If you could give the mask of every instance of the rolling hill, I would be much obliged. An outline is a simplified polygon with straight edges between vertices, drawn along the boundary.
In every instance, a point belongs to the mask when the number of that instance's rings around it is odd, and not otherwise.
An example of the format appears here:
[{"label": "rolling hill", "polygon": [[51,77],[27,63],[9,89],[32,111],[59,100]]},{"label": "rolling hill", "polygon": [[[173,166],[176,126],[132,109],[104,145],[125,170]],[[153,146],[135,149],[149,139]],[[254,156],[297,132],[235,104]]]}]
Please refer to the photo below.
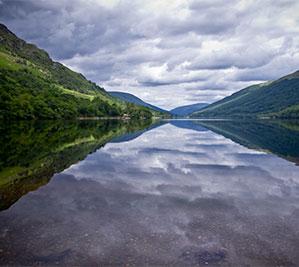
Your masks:
[{"label": "rolling hill", "polygon": [[167,113],[169,112],[160,108],[145,102],[141,99],[132,94],[123,92],[115,91],[109,91],[108,93],[112,96],[117,98],[123,101],[135,104],[141,106],[149,108],[158,112]]},{"label": "rolling hill", "polygon": [[171,110],[170,109],[170,113],[176,116],[183,116],[181,117],[187,116],[195,112],[200,110],[209,105],[208,103],[198,103],[194,104],[188,105],[178,107]]},{"label": "rolling hill", "polygon": [[94,83],[88,80],[81,74],[73,71],[61,64],[53,61],[45,51],[19,38],[4,25],[0,23],[0,119],[51,119],[85,117],[94,117],[121,116],[126,113],[135,118],[148,118],[153,115],[157,115],[157,112],[144,107],[137,106],[133,104],[124,102],[110,96],[105,90]]},{"label": "rolling hill", "polygon": [[299,70],[291,74],[274,81],[250,86],[204,108],[198,112],[194,113],[190,116],[195,117],[218,118],[290,118],[288,119],[299,118]]}]

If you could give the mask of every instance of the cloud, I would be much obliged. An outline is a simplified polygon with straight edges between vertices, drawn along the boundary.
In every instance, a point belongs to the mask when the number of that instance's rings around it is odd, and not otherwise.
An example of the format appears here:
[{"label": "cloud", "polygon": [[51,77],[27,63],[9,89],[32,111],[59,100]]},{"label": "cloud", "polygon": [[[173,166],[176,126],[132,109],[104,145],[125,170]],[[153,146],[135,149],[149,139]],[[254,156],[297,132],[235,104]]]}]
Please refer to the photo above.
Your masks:
[{"label": "cloud", "polygon": [[130,1],[113,0],[35,1],[1,0],[0,20],[19,36],[47,50],[53,58],[82,73],[108,90],[129,92],[135,94],[145,100],[165,108],[171,108],[181,105],[197,102],[212,102],[230,94],[252,83],[275,79],[298,69],[299,31],[298,13],[299,3],[291,0],[267,1],[217,0],[212,2],[207,0],[143,1],[136,0]]}]

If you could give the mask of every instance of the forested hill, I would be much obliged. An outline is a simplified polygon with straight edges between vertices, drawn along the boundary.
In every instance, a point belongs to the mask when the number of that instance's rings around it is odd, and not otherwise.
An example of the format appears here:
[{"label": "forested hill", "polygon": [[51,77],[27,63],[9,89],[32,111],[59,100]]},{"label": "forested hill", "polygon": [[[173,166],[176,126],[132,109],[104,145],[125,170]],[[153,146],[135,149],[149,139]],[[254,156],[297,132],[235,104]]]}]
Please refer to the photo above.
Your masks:
[{"label": "forested hill", "polygon": [[194,112],[198,111],[209,105],[208,103],[198,103],[194,104],[188,105],[178,107],[171,110],[170,111],[173,115],[178,116],[185,117],[183,116],[188,116]]},{"label": "forested hill", "polygon": [[151,109],[160,112],[167,113],[169,112],[158,107],[143,101],[143,100],[139,98],[132,94],[123,92],[113,91],[111,91],[108,93],[112,96],[124,101],[138,105],[150,108]]},{"label": "forested hill", "polygon": [[73,71],[61,64],[53,61],[45,51],[32,44],[27,43],[19,38],[4,25],[0,23],[0,119],[35,119],[37,118],[48,119],[86,117],[98,116],[96,117],[119,116],[126,114],[138,118],[147,118],[157,114],[155,111],[129,103],[126,103],[110,96],[104,89],[89,81],[81,74]]},{"label": "forested hill", "polygon": [[298,71],[274,81],[250,86],[204,108],[198,112],[192,114],[192,117],[232,118],[299,118],[299,71]]}]

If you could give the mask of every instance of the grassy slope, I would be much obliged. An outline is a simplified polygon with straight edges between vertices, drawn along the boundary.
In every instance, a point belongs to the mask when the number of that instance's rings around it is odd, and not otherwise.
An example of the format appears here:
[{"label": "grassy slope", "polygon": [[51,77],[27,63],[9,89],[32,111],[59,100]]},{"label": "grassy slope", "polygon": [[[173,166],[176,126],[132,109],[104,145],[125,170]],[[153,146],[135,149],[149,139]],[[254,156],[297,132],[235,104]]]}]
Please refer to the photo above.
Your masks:
[{"label": "grassy slope", "polygon": [[299,118],[299,114],[299,71],[275,81],[248,87],[232,95],[212,104],[198,112],[192,114],[193,117],[217,117],[224,118],[229,117],[244,118],[249,117],[253,118],[270,117]]},{"label": "grassy slope", "polygon": [[0,24],[0,84],[1,88],[0,95],[0,119],[21,119],[44,118],[50,119],[55,118],[72,118],[80,116],[118,116],[125,113],[129,114],[133,117],[149,117],[153,115],[161,115],[146,108],[141,107],[126,103],[110,96],[104,89],[89,81],[82,75],[71,70],[59,63],[52,61],[48,54],[34,45],[27,43],[20,39],[7,29],[4,25]]}]

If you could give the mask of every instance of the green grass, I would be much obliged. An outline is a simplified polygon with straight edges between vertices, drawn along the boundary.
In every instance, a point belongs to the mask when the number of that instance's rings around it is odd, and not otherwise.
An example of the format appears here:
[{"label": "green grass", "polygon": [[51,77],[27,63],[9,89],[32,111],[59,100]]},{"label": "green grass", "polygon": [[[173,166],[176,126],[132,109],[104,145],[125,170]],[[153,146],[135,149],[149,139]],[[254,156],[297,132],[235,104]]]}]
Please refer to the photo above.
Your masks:
[{"label": "green grass", "polygon": [[90,137],[86,137],[77,139],[70,143],[63,144],[63,145],[56,149],[55,148],[55,152],[63,151],[64,150],[71,147],[78,145],[85,144],[83,143],[95,142],[96,140],[93,135],[88,136]]},{"label": "green grass", "polygon": [[13,70],[13,71],[17,70],[21,68],[21,66],[15,62],[17,60],[14,57],[6,53],[0,51],[0,68],[2,69],[6,69]]},{"label": "green grass", "polygon": [[56,86],[63,92],[61,93],[72,95],[78,98],[81,98],[86,99],[90,101],[92,101],[95,97],[95,95],[92,95],[81,93],[77,91],[72,90],[64,88],[61,86]]}]

